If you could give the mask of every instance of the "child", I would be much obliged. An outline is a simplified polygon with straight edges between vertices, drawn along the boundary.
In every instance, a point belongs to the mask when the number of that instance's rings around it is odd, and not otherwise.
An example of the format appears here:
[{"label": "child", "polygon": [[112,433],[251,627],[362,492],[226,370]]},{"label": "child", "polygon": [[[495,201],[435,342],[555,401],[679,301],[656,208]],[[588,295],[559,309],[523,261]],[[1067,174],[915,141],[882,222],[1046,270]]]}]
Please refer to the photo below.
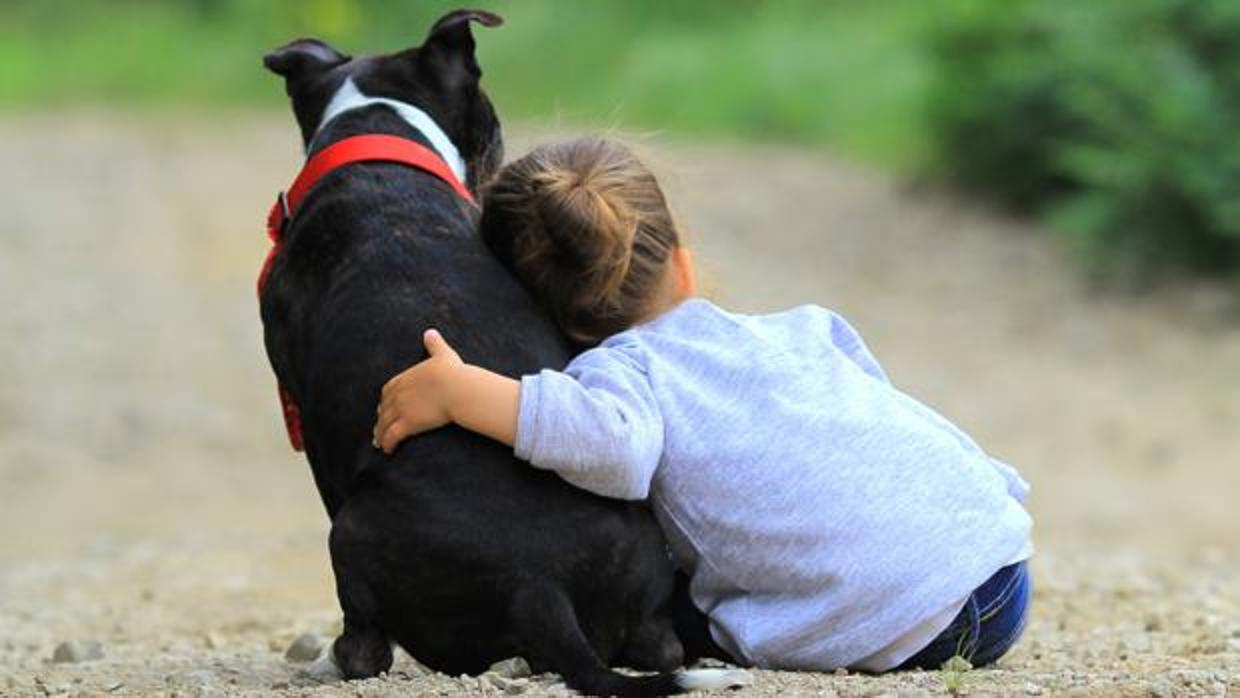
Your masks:
[{"label": "child", "polygon": [[913,667],[936,668],[957,653],[979,666],[995,661],[1014,644],[1023,629],[1029,596],[1030,517],[1021,505],[1029,487],[1013,469],[986,455],[971,439],[938,414],[893,387],[854,329],[838,315],[814,305],[758,316],[733,314],[695,296],[694,269],[656,180],[624,146],[609,140],[583,139],[543,146],[505,167],[486,192],[482,232],[568,335],[593,348],[579,355],[563,372],[546,370],[517,381],[464,363],[434,329],[424,336],[429,358],[395,377],[384,387],[375,434],[376,445],[390,453],[405,437],[453,422],[512,446],[517,456],[599,496],[649,501],[679,566],[691,576],[690,595],[708,617],[714,640],[741,663],[770,668],[828,670],[842,667],[874,672]]}]

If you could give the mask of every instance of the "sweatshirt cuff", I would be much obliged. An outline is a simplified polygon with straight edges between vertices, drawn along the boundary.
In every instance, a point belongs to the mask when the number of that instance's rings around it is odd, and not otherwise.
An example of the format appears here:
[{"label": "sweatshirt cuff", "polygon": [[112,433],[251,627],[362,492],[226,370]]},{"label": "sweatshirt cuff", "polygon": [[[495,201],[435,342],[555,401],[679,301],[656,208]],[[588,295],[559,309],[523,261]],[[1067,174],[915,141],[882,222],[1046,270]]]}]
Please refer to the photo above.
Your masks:
[{"label": "sweatshirt cuff", "polygon": [[514,442],[514,454],[517,458],[528,461],[533,461],[536,452],[538,436],[539,406],[541,396],[540,385],[540,375],[525,375],[521,379],[519,395],[519,406],[517,426]]}]

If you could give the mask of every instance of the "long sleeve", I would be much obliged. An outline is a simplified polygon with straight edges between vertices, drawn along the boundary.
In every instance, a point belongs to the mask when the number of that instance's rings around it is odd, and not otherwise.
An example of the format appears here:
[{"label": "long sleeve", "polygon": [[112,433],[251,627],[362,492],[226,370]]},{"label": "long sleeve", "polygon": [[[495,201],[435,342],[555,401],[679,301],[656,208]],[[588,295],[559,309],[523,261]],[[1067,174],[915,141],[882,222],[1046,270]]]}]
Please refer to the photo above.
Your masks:
[{"label": "long sleeve", "polygon": [[612,347],[600,347],[579,355],[562,373],[548,370],[523,377],[514,454],[537,467],[552,470],[573,485],[607,497],[635,500],[646,498],[663,449],[663,423],[644,368],[625,350]]}]

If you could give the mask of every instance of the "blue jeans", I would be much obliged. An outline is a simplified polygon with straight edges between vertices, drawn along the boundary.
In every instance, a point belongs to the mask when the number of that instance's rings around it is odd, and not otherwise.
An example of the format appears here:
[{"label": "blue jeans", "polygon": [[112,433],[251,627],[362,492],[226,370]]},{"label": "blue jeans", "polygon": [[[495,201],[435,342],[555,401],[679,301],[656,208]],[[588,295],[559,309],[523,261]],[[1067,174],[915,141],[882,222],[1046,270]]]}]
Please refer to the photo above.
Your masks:
[{"label": "blue jeans", "polygon": [[1016,643],[1025,627],[1029,604],[1031,583],[1026,562],[1020,562],[1001,569],[972,593],[955,619],[935,640],[901,665],[898,670],[916,669],[937,670],[953,656],[962,656],[975,667],[985,666],[998,660]]}]

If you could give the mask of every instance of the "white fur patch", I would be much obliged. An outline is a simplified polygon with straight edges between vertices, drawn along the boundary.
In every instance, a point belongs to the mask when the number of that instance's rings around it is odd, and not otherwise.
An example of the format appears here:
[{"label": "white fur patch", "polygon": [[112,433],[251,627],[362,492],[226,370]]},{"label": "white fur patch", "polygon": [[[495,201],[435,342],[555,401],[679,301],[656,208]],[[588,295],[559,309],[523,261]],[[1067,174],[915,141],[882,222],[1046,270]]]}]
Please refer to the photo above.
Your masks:
[{"label": "white fur patch", "polygon": [[326,124],[344,112],[372,105],[380,104],[390,107],[404,120],[423,134],[460,181],[465,183],[467,173],[465,163],[456,147],[447,135],[426,112],[410,104],[387,98],[367,96],[361,92],[351,78],[347,78],[331,99],[325,109],[315,133],[316,137]]},{"label": "white fur patch", "polygon": [[680,672],[676,678],[676,685],[687,691],[710,690],[748,686],[753,683],[753,676],[749,672],[739,669],[697,669]]}]

